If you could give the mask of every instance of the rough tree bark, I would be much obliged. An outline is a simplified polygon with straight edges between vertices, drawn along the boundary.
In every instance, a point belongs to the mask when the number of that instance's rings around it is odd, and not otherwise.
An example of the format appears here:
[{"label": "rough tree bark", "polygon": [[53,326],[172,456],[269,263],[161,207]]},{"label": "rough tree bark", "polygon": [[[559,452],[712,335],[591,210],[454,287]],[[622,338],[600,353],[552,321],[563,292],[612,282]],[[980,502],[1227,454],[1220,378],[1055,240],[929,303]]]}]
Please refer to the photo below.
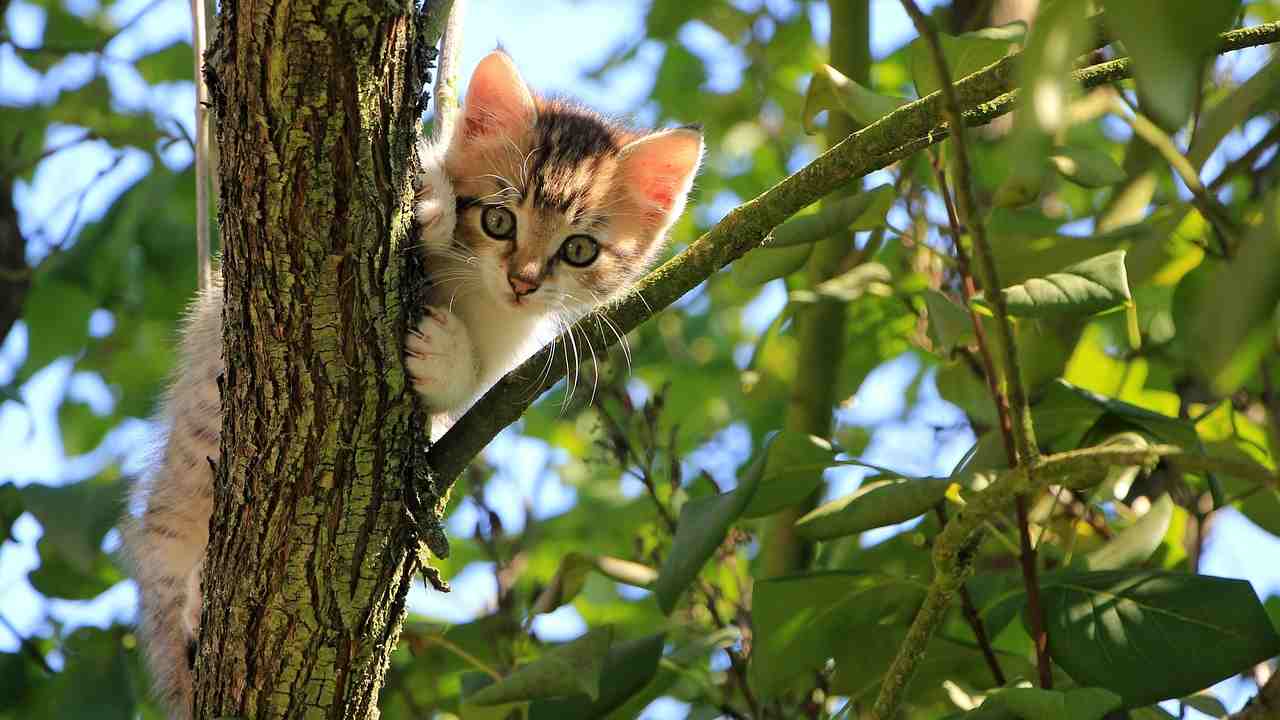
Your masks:
[{"label": "rough tree bark", "polygon": [[401,365],[401,343],[413,291],[405,265],[412,152],[428,61],[450,2],[429,0],[420,12],[411,1],[224,0],[206,68],[217,122],[221,185],[222,270],[225,286],[222,451],[205,573],[205,603],[196,669],[196,718],[371,718],[405,611],[405,598],[418,565],[405,518],[405,479],[424,473],[425,416],[417,411]]}]

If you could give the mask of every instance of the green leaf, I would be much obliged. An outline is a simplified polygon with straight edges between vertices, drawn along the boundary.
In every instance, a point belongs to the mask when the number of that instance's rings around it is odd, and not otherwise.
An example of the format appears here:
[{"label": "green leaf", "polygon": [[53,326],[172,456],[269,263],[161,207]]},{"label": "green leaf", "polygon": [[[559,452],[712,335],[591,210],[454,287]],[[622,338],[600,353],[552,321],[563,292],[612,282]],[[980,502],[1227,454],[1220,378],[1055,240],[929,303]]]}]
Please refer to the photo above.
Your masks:
[{"label": "green leaf", "polygon": [[988,386],[977,374],[972,366],[963,361],[956,361],[939,366],[935,378],[935,383],[939,394],[942,398],[963,410],[972,422],[988,427],[998,426],[998,414]]},{"label": "green leaf", "polygon": [[28,573],[28,580],[37,591],[46,596],[72,600],[92,600],[118,582],[124,579],[124,575],[111,562],[106,555],[100,554],[87,566],[78,561],[73,561],[57,546],[41,538],[37,545],[41,565]]},{"label": "green leaf", "polygon": [[1050,162],[1064,178],[1078,185],[1088,188],[1097,188],[1109,186],[1121,182],[1127,178],[1122,168],[1104,151],[1089,147],[1067,146],[1057,148],[1049,158]]},{"label": "green leaf", "polygon": [[595,556],[572,552],[563,557],[551,581],[538,597],[529,611],[531,616],[550,612],[563,605],[570,603],[584,589],[589,573],[593,570],[617,582],[645,588],[651,586],[656,579],[658,572],[642,564],[607,556]]},{"label": "green leaf", "polygon": [[65,397],[58,407],[58,421],[64,453],[70,456],[85,454],[97,448],[107,433],[115,425],[115,419],[110,413],[98,414],[87,404]]},{"label": "green leaf", "polygon": [[697,576],[703,566],[723,541],[731,525],[739,518],[750,503],[764,473],[762,468],[760,472],[749,472],[737,488],[730,492],[715,496],[691,500],[682,507],[675,537],[654,587],[655,596],[662,611],[669,615],[673,610],[681,594]]},{"label": "green leaf", "polygon": [[1222,702],[1215,697],[1206,693],[1200,693],[1180,698],[1179,702],[1213,718],[1224,718],[1230,714]]},{"label": "green leaf", "polygon": [[892,294],[892,289],[888,283],[892,280],[891,272],[881,263],[870,262],[859,264],[839,275],[824,281],[810,289],[795,290],[790,293],[790,298],[793,302],[810,303],[825,299],[848,303],[857,300],[869,292],[885,296]]},{"label": "green leaf", "polygon": [[946,492],[951,483],[950,479],[934,478],[909,479],[897,478],[866,483],[853,493],[820,506],[799,519],[796,523],[797,534],[809,540],[827,540],[904,522],[927,512],[945,497]]},{"label": "green leaf", "polygon": [[764,517],[800,502],[811,496],[822,482],[823,472],[832,465],[836,452],[826,440],[804,433],[784,429],[771,436],[766,442],[763,452],[763,460],[752,464],[747,473],[760,473],[759,480],[744,480],[743,484],[757,485],[754,495],[742,513],[745,518]]},{"label": "green leaf", "polygon": [[812,243],[844,233],[873,230],[883,226],[886,215],[897,196],[891,184],[883,184],[867,190],[832,202],[823,203],[815,213],[795,217],[774,229],[771,242],[764,247],[775,248]]},{"label": "green leaf", "polygon": [[148,149],[165,134],[156,126],[153,115],[126,111],[113,104],[109,85],[104,76],[98,76],[80,88],[59,94],[57,101],[48,109],[50,121],[82,126],[117,147],[130,146]]},{"label": "green leaf", "polygon": [[38,689],[37,695],[21,716],[26,717],[107,720],[135,720],[138,709],[131,674],[129,652],[125,646],[126,628],[117,626],[106,630],[92,627],[82,627],[70,634],[62,644],[62,652],[67,661],[64,668]]},{"label": "green leaf", "polygon": [[94,478],[61,486],[29,484],[19,491],[23,505],[41,524],[44,533],[37,546],[42,564],[28,574],[28,579],[36,589],[47,596],[69,599],[92,599],[123,578],[121,572],[101,550],[103,538],[119,518],[123,508],[125,485],[113,468]]},{"label": "green leaf", "polygon": [[931,288],[924,291],[923,296],[928,311],[929,335],[936,349],[945,352],[958,346],[966,346],[976,341],[973,322],[969,312],[962,306],[943,293]]},{"label": "green leaf", "polygon": [[590,631],[582,637],[548,651],[530,663],[521,666],[510,675],[478,691],[466,699],[468,703],[480,706],[490,706],[524,701],[584,694],[592,700],[600,699],[601,673],[613,638],[613,626],[605,626]]},{"label": "green leaf", "polygon": [[818,66],[810,82],[804,101],[802,113],[802,125],[807,134],[816,134],[819,130],[814,121],[817,115],[823,111],[835,112],[842,111],[854,119],[857,124],[864,126],[872,123],[907,103],[906,99],[878,94],[850,79],[829,65],[823,64]]},{"label": "green leaf", "polygon": [[1183,280],[1188,283],[1202,283],[1194,298],[1184,299],[1191,305],[1175,319],[1188,321],[1178,331],[1192,340],[1197,362],[1195,368],[1212,381],[1214,391],[1223,395],[1231,394],[1254,375],[1262,359],[1271,353],[1277,333],[1275,321],[1277,304],[1280,300],[1280,192],[1272,191],[1265,200],[1267,210],[1262,223],[1250,231],[1231,260],[1204,267],[1208,277],[1199,277],[1199,272],[1189,273]]},{"label": "green leaf", "polygon": [[99,306],[99,302],[82,288],[66,283],[48,280],[37,274],[37,280],[25,302],[23,319],[29,329],[27,353],[22,375],[28,377],[60,357],[81,353],[88,339],[88,322],[91,312]]},{"label": "green leaf", "polygon": [[1280,653],[1280,640],[1249,582],[1209,576],[1140,570],[1065,574],[1042,589],[1050,653],[1055,661],[1081,685],[1104,687],[1121,695],[1129,708],[1193,693]]},{"label": "green leaf", "polygon": [[139,58],[134,65],[146,82],[153,84],[181,81],[191,81],[194,73],[194,55],[190,43],[184,40],[180,40],[162,49]]},{"label": "green leaf", "polygon": [[530,706],[529,720],[591,720],[605,717],[647,686],[656,674],[666,638],[665,634],[660,633],[616,645],[610,649],[605,659],[600,676],[599,698],[593,700],[584,694],[561,699],[537,700]]},{"label": "green leaf", "polygon": [[59,46],[78,50],[84,52],[91,52],[103,46],[110,37],[111,26],[108,16],[104,13],[93,14],[86,18],[69,12],[61,0],[55,0],[41,4],[46,13],[46,22],[44,32],[44,41]]},{"label": "green leaf", "polygon": [[547,586],[538,597],[529,611],[531,616],[550,612],[572,601],[585,585],[587,576],[594,564],[594,558],[578,552],[571,552],[562,559],[555,575]]},{"label": "green leaf", "polygon": [[1033,416],[1039,441],[1056,452],[1080,447],[1086,433],[1105,421],[1116,434],[1130,428],[1162,441],[1190,449],[1198,448],[1198,438],[1194,428],[1188,422],[1158,413],[1078,387],[1064,380],[1059,379],[1051,383],[1033,407]]},{"label": "green leaf", "polygon": [[1267,63],[1245,82],[1202,113],[1199,118],[1187,152],[1187,157],[1193,168],[1199,169],[1227,134],[1247,121],[1249,117],[1259,110],[1264,100],[1273,97],[1280,84],[1280,63]]},{"label": "green leaf", "polygon": [[804,244],[776,248],[769,245],[763,245],[752,250],[733,263],[730,273],[735,283],[741,288],[753,288],[774,279],[787,276],[803,267],[812,251],[812,244]]},{"label": "green leaf", "polygon": [[1092,571],[1112,570],[1143,563],[1152,556],[1161,545],[1174,514],[1174,503],[1168,494],[1161,496],[1139,520],[1121,532],[1100,548],[1085,556],[1085,567]]},{"label": "green leaf", "polygon": [[922,591],[915,585],[894,579],[852,572],[821,572],[756,581],[753,591],[753,624],[756,632],[749,673],[750,685],[767,699],[784,690],[798,677],[811,677],[827,660],[859,642],[857,629],[873,633],[886,616],[911,611]]},{"label": "green leaf", "polygon": [[0,104],[0,146],[6,149],[4,154],[0,158],[0,169],[7,175],[12,175],[30,182],[44,150],[44,142],[48,121],[48,112],[46,108],[38,106],[24,107],[16,107]]},{"label": "green leaf", "polygon": [[1016,687],[996,690],[986,700],[980,708],[985,711],[1004,710],[1021,720],[1101,720],[1110,712],[1121,707],[1123,698],[1103,688],[1092,687],[1060,691]]},{"label": "green leaf", "polygon": [[12,524],[25,512],[20,491],[12,483],[6,482],[0,485],[0,543],[8,541],[11,537]]},{"label": "green leaf", "polygon": [[[1033,278],[1003,289],[1008,310],[1012,316],[1041,318],[1065,315],[1089,315],[1129,303],[1131,299],[1124,263],[1125,250],[1116,250],[1076,264],[1042,278]],[[986,301],[978,296],[974,301],[985,305]]]},{"label": "green leaf", "polygon": [[[939,33],[938,37],[953,81],[957,81],[1003,58],[1017,39],[1026,31],[1023,23],[1012,23],[1001,27],[986,29],[954,36]],[[932,53],[927,42],[922,38],[916,38],[907,49],[908,61],[919,97],[924,97],[941,87]]]},{"label": "green leaf", "polygon": [[1239,8],[1239,0],[1217,0],[1211,3],[1200,0],[1164,0],[1158,12],[1153,12],[1149,0],[1104,0],[1105,22],[1112,35],[1119,40],[1133,60],[1136,79],[1143,102],[1166,129],[1177,129],[1185,123],[1192,110],[1199,91],[1204,65],[1215,49],[1218,34],[1230,28]]}]

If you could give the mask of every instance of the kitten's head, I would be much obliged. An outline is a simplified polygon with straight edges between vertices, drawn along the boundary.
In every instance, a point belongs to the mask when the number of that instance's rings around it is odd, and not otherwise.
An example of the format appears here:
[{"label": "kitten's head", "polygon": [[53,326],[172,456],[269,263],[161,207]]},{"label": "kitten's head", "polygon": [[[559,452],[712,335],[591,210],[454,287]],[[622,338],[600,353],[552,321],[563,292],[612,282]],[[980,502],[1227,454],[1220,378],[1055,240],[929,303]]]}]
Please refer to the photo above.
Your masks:
[{"label": "kitten's head", "polygon": [[702,135],[692,128],[643,133],[621,127],[573,104],[534,97],[505,53],[495,51],[483,59],[472,76],[457,126],[446,153],[446,167],[460,202],[455,240],[478,268],[484,293],[518,313],[580,312],[624,292],[661,252],[667,231],[682,211],[702,154]]}]

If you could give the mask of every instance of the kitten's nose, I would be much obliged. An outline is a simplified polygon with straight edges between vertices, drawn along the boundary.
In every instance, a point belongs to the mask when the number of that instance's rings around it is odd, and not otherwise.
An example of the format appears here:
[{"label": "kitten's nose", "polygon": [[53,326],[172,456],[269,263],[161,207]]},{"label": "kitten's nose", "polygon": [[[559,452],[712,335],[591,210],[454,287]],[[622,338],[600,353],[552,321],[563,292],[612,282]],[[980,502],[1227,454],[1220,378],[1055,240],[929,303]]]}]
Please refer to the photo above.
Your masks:
[{"label": "kitten's nose", "polygon": [[540,282],[535,279],[531,279],[517,275],[509,275],[508,278],[510,286],[517,297],[522,297],[530,294],[537,290],[540,286]]}]

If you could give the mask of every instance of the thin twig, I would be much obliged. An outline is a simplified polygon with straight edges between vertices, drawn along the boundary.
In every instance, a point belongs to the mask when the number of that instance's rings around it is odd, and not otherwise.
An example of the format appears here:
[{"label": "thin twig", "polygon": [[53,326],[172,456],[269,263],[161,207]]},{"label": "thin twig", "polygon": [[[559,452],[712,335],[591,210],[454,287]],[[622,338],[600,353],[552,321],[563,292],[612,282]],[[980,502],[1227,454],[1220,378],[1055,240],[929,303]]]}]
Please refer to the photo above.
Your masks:
[{"label": "thin twig", "polygon": [[[984,624],[967,587],[962,584],[959,590],[962,606],[963,614],[970,627],[981,650],[985,661],[992,674],[995,686],[1004,686],[1007,681],[986,631]],[[940,504],[935,509],[941,527],[945,527],[948,518],[944,505]]]},{"label": "thin twig", "polygon": [[195,151],[197,275],[197,286],[202,292],[208,289],[212,282],[210,231],[209,181],[210,176],[209,157],[209,125],[207,111],[209,100],[209,91],[203,75],[203,60],[207,43],[204,4],[205,0],[191,0],[190,5],[193,28],[194,79],[196,90],[195,117],[196,134]]},{"label": "thin twig", "polygon": [[436,79],[434,89],[435,115],[433,122],[432,139],[435,144],[446,142],[451,135],[459,104],[457,87],[458,83],[457,61],[462,52],[464,14],[467,8],[466,0],[453,0],[446,25],[440,43],[440,51],[437,57]]},{"label": "thin twig", "polygon": [[1155,149],[1176,173],[1192,194],[1192,203],[1212,226],[1218,235],[1225,255],[1229,257],[1233,251],[1238,230],[1225,208],[1210,194],[1201,181],[1195,169],[1167,133],[1140,113],[1128,114],[1122,111],[1125,105],[1118,101],[1114,114],[1131,126],[1134,132]]},{"label": "thin twig", "polygon": [[1257,694],[1242,710],[1229,716],[1227,720],[1274,720],[1280,716],[1280,671],[1272,674],[1270,678],[1259,690]]},{"label": "thin twig", "polygon": [[1250,172],[1257,161],[1262,155],[1280,140],[1280,123],[1275,123],[1261,139],[1238,158],[1227,165],[1208,185],[1208,192],[1215,197],[1224,184],[1240,173]]},{"label": "thin twig", "polygon": [[[998,337],[1003,353],[1006,387],[1009,400],[1007,414],[1002,415],[1001,424],[1009,457],[1013,464],[1035,465],[1038,452],[1027,393],[1023,385],[1015,337],[986,233],[986,228],[973,191],[962,107],[937,33],[914,0],[900,0],[919,33],[929,46],[944,100],[943,114],[954,135],[952,146],[956,179],[956,198],[961,217],[972,239],[979,281],[991,307]],[[1052,673],[1040,600],[1035,552],[1031,544],[1025,497],[1017,496],[1014,500],[1017,515],[1021,547],[1020,558],[1028,599],[1028,613],[1036,654],[1040,687],[1047,689],[1052,687]],[[883,690],[876,704],[876,713],[887,718],[898,701]],[[884,690],[891,690],[891,684],[886,682]],[[907,680],[912,671],[907,667]]]}]

